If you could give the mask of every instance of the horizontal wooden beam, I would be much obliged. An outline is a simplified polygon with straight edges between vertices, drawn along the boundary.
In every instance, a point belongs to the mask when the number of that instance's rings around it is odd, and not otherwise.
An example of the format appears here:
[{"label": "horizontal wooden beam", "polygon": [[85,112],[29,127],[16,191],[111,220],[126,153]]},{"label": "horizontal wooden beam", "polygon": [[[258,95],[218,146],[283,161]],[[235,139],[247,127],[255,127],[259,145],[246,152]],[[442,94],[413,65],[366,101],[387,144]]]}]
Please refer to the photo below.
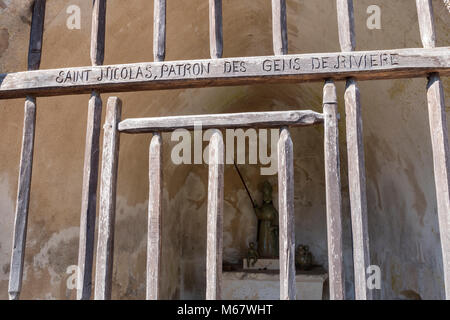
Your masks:
[{"label": "horizontal wooden beam", "polygon": [[308,110],[306,111],[263,112],[239,113],[220,114],[208,115],[175,116],[165,117],[139,118],[126,119],[120,122],[118,128],[120,132],[130,133],[163,132],[173,131],[179,129],[196,130],[194,129],[204,130],[214,128],[247,128],[254,127],[267,128],[285,126],[304,126],[317,124],[323,122],[323,114]]},{"label": "horizontal wooden beam", "polygon": [[441,76],[450,75],[450,47],[442,47],[431,49],[400,49],[396,50],[306,54],[278,56],[250,57],[162,62],[153,62],[103,66],[78,67],[0,74],[0,99],[25,97],[26,95],[47,96],[90,93],[93,89],[99,92],[118,92],[183,88],[255,84],[262,83],[323,81],[327,79],[342,80],[352,77],[356,80],[369,80],[399,78],[423,77],[432,72],[440,72]]}]

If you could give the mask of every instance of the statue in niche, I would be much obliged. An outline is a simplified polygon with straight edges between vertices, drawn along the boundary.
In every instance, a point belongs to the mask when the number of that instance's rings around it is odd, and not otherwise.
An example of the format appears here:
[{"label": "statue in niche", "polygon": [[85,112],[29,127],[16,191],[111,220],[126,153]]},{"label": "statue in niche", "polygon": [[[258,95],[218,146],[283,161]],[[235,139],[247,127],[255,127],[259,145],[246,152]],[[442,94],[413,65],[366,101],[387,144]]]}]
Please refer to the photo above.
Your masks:
[{"label": "statue in niche", "polygon": [[259,257],[259,255],[255,247],[255,246],[254,242],[250,242],[247,255],[247,266],[251,266],[253,267],[257,261]]},{"label": "statue in niche", "polygon": [[312,254],[309,250],[309,246],[305,245],[299,245],[296,250],[295,258],[296,266],[301,270],[308,270],[312,268],[312,264],[313,260]]},{"label": "statue in niche", "polygon": [[259,258],[277,258],[279,255],[279,221],[278,212],[273,205],[272,200],[272,187],[268,181],[265,181],[262,188],[263,196],[263,203],[259,208],[256,204],[254,207],[258,222],[258,249]]}]

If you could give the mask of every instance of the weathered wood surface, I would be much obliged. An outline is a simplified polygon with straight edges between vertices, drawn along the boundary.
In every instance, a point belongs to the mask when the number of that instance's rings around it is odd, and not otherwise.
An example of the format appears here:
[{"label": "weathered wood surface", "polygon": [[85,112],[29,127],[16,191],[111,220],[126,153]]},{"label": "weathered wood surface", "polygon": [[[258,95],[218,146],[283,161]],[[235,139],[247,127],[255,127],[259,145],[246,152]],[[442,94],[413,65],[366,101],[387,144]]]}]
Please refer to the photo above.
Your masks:
[{"label": "weathered wood surface", "polygon": [[141,133],[157,131],[165,132],[183,128],[189,130],[200,129],[221,128],[246,128],[263,127],[265,128],[285,126],[305,126],[317,124],[323,122],[323,115],[313,111],[304,110],[300,111],[289,111],[236,113],[222,114],[200,115],[159,117],[145,118],[132,118],[121,121],[119,125],[119,131],[126,133]]},{"label": "weathered wood surface", "polygon": [[353,0],[336,0],[337,10],[338,25],[339,35],[339,40],[342,52],[350,52],[355,50],[355,42],[354,23],[354,19]]},{"label": "weathered wood surface", "polygon": [[217,59],[222,57],[223,52],[223,48],[222,13],[222,0],[209,0],[209,22],[210,44],[210,55],[212,59]]},{"label": "weathered wood surface", "polygon": [[438,74],[432,74],[429,78],[427,89],[428,108],[433,154],[434,173],[439,221],[439,229],[441,242],[443,263],[446,299],[450,301],[450,152],[448,140],[447,120],[446,117],[444,95],[442,83]]},{"label": "weathered wood surface", "polygon": [[34,97],[28,97],[25,103],[24,118],[23,134],[19,177],[15,216],[14,231],[8,291],[10,300],[14,300],[18,299],[21,291],[26,241],[29,203],[32,171],[35,131],[36,113],[36,101]]},{"label": "weathered wood surface", "polygon": [[286,0],[272,0],[272,23],[273,45],[273,50],[275,55],[286,55],[288,52],[288,44],[287,23]]},{"label": "weathered wood surface", "polygon": [[160,299],[160,282],[162,238],[161,230],[162,220],[162,194],[163,178],[162,155],[162,138],[160,133],[154,133],[150,144],[149,153],[149,195],[148,214],[147,269],[147,277],[146,296],[147,300],[156,300]]},{"label": "weathered wood surface", "polygon": [[369,80],[414,77],[422,77],[431,72],[440,72],[442,76],[450,74],[450,47],[430,49],[403,49],[380,51],[365,51],[345,53],[326,53],[255,57],[140,63],[120,65],[81,67],[0,74],[0,99],[24,97],[31,94],[42,96],[89,93],[93,90],[100,92],[114,92],[148,90],[154,90],[195,87],[256,84],[261,83],[323,81],[330,78],[336,81],[352,77],[358,80]]},{"label": "weathered wood surface", "polygon": [[[345,99],[346,121],[346,133],[348,156],[348,173],[353,240],[353,257],[355,280],[355,298],[359,300],[371,299],[372,295],[366,284],[366,269],[370,265],[369,240],[367,221],[367,208],[364,155],[361,110],[359,91],[355,77],[348,79],[346,84]],[[355,46],[354,18],[353,7],[353,0],[337,0],[337,8],[339,36],[340,45],[343,52],[349,52],[354,50]]]},{"label": "weathered wood surface", "polygon": [[102,105],[102,101],[98,93],[92,92],[89,102],[86,133],[85,152],[83,174],[82,199],[81,204],[80,225],[79,244],[78,263],[77,286],[77,299],[81,300],[90,299],[92,287],[92,276],[94,249],[95,228],[97,197],[98,173],[100,148],[99,143],[101,125]]},{"label": "weathered wood surface", "polygon": [[368,225],[365,168],[363,137],[363,130],[359,89],[355,81],[349,78],[346,86],[345,97],[346,119],[347,152],[348,160],[348,174],[351,212],[354,268],[355,280],[355,299],[360,300],[371,299],[372,295],[366,284],[366,271],[370,264]]},{"label": "weathered wood surface", "polygon": [[[27,96],[24,108],[24,121],[20,164],[19,169],[18,190],[17,194],[13,240],[11,259],[9,283],[9,299],[14,300],[19,299],[22,284],[24,257],[25,253],[27,228],[29,203],[31,184],[33,160],[36,118],[36,99],[32,96]],[[28,55],[28,70],[36,70],[40,67],[41,59],[43,38],[46,2],[45,0],[36,0],[33,6],[32,20],[31,24]]]},{"label": "weathered wood surface", "polygon": [[[438,73],[431,73],[429,77],[427,88],[428,111],[433,153],[434,172],[436,191],[439,225],[443,262],[445,290],[446,299],[450,301],[450,171],[450,154],[448,136],[445,100],[442,82]],[[436,44],[432,3],[431,0],[416,0],[421,38],[424,48],[433,48]]]},{"label": "weathered wood surface", "polygon": [[[86,129],[85,155],[83,173],[82,202],[81,206],[78,263],[77,288],[77,299],[82,300],[90,300],[92,288],[92,275],[94,251],[95,225],[96,215],[97,195],[99,156],[99,145],[101,124],[102,106],[102,101],[98,92],[92,91],[88,109],[88,115]],[[92,66],[103,65],[105,42],[106,4],[106,0],[94,0],[92,10],[91,49],[90,53]]]},{"label": "weathered wood surface", "polygon": [[43,38],[44,23],[45,17],[46,0],[35,0],[33,7],[33,10],[31,26],[29,46],[28,59],[28,70],[36,70],[40,68],[41,58]]},{"label": "weathered wood surface", "polygon": [[222,134],[219,130],[214,130],[210,139],[208,164],[209,162],[208,189],[207,226],[207,243],[206,266],[206,300],[221,300],[222,271],[222,259],[223,227],[223,206],[224,184],[224,146]]},{"label": "weathered wood surface", "polygon": [[104,60],[105,35],[106,17],[106,0],[94,0],[93,3],[92,19],[91,42],[91,52],[90,50],[91,57],[91,61],[94,66],[102,65]]},{"label": "weathered wood surface", "polygon": [[420,33],[422,42],[424,48],[434,48],[436,45],[436,41],[434,21],[434,17],[432,5],[432,0],[416,0],[416,5],[418,14],[419,26]]},{"label": "weathered wood surface", "polygon": [[166,39],[166,0],[154,0],[154,13],[153,36],[153,51],[154,61],[165,61]]},{"label": "weathered wood surface", "polygon": [[342,210],[341,191],[340,168],[339,146],[338,109],[336,91],[336,87],[333,81],[326,81],[323,91],[324,134],[325,173],[326,189],[327,236],[328,250],[330,300],[345,300],[345,288],[343,258],[342,235]]},{"label": "weathered wood surface", "polygon": [[118,162],[119,146],[119,134],[117,127],[121,117],[122,101],[116,97],[109,97],[107,104],[107,110],[104,128],[104,134],[102,160],[102,165],[100,195],[100,202],[99,223],[96,262],[95,291],[95,300],[107,300],[111,298],[111,292],[113,265],[114,241],[115,215]]},{"label": "weathered wood surface", "polygon": [[280,300],[296,300],[295,261],[295,230],[294,207],[294,178],[293,155],[293,145],[288,128],[282,127],[280,130],[280,136],[278,144],[278,182],[279,204],[279,248],[280,270]]}]

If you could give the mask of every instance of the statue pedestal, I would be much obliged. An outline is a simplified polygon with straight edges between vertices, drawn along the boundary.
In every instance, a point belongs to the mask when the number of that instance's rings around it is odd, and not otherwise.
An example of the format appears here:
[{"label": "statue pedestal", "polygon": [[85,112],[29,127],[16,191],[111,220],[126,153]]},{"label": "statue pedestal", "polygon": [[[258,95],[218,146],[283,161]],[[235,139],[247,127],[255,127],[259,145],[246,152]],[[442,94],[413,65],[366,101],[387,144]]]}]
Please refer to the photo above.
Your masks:
[{"label": "statue pedestal", "polygon": [[[279,278],[279,270],[267,270],[263,271],[251,270],[242,270],[240,271],[231,271],[223,272],[222,287],[222,299],[227,300],[278,300],[280,295]],[[296,294],[297,300],[322,300],[323,288],[323,284],[329,275],[322,269],[314,269],[310,271],[297,271],[296,278]]]}]

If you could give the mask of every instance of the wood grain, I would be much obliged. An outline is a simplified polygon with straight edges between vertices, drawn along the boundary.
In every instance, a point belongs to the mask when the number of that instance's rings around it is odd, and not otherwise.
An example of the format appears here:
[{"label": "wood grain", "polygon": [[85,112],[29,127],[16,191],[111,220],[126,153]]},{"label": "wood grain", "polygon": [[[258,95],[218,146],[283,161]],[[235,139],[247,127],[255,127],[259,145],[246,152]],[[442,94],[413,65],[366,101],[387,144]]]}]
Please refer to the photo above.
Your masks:
[{"label": "wood grain", "polygon": [[286,4],[286,0],[272,0],[272,23],[273,45],[273,50],[275,55],[286,55],[288,52],[288,44],[287,21]]},{"label": "wood grain", "polygon": [[147,266],[147,277],[146,296],[147,300],[156,300],[160,299],[160,286],[162,238],[161,228],[162,224],[162,192],[163,182],[162,147],[162,138],[160,133],[154,133],[150,144],[149,153],[149,194],[148,217]]},{"label": "wood grain", "polygon": [[280,136],[278,144],[278,182],[279,204],[279,233],[280,275],[280,300],[296,300],[295,262],[295,230],[294,207],[294,178],[293,155],[293,145],[289,131],[287,127],[280,128]]},{"label": "wood grain", "polygon": [[34,97],[28,97],[25,103],[23,134],[20,164],[18,187],[15,216],[13,243],[12,249],[8,291],[10,300],[14,300],[18,299],[21,291],[26,243],[29,204],[31,184],[34,146],[36,115],[36,101]]},{"label": "wood grain", "polygon": [[355,282],[355,298],[358,300],[372,299],[372,291],[368,289],[366,282],[366,271],[370,264],[369,238],[368,231],[367,204],[366,187],[365,166],[363,138],[363,130],[359,89],[356,83],[353,79],[349,79],[346,84],[345,97],[346,119],[347,152],[348,162],[348,174],[350,197],[352,228],[353,251]]},{"label": "wood grain", "polygon": [[154,13],[153,36],[153,51],[154,61],[165,61],[166,39],[166,0],[154,0]]},{"label": "wood grain", "polygon": [[[370,264],[369,243],[368,227],[367,223],[367,204],[363,138],[362,127],[361,108],[359,90],[355,77],[348,77],[346,84],[345,99],[346,121],[346,131],[348,162],[348,172],[349,186],[353,241],[353,259],[355,279],[355,298],[358,300],[372,299],[372,292],[367,288],[366,281],[366,272],[367,268]],[[337,8],[339,35],[340,44],[342,52],[349,52],[355,49],[354,13],[352,0],[337,0]]]},{"label": "wood grain", "polygon": [[222,19],[222,0],[209,0],[209,22],[210,44],[210,55],[212,59],[217,59],[222,57],[223,53],[223,42]]},{"label": "wood grain", "polygon": [[99,160],[100,147],[99,145],[101,125],[102,105],[102,101],[98,93],[92,92],[88,107],[88,112],[86,133],[85,152],[83,174],[82,199],[81,204],[80,225],[78,263],[77,286],[77,300],[87,300],[91,298],[92,282],[93,258],[94,254],[95,223],[96,217],[97,195]]},{"label": "wood grain", "polygon": [[416,0],[416,4],[418,15],[419,26],[420,34],[422,42],[424,48],[432,48],[436,47],[436,42],[434,21],[434,17],[432,4],[432,0]]},{"label": "wood grain", "polygon": [[[27,231],[29,203],[31,186],[33,159],[35,134],[36,116],[36,99],[32,96],[26,96],[24,111],[24,119],[22,143],[21,154],[19,169],[18,188],[16,204],[13,240],[9,280],[9,299],[14,300],[19,299],[21,290],[23,273]],[[46,0],[36,0],[33,5],[33,9],[29,43],[28,58],[28,70],[38,70],[41,62],[43,38],[46,3]]]},{"label": "wood grain", "polygon": [[333,81],[331,80],[325,82],[323,92],[324,133],[325,176],[326,188],[327,237],[328,247],[328,253],[330,300],[345,300],[345,287],[343,257],[342,234],[342,210],[341,191],[340,168],[338,114],[338,108],[336,91],[336,87]]},{"label": "wood grain", "polygon": [[[78,261],[77,290],[77,300],[87,300],[91,298],[92,284],[92,275],[94,254],[95,228],[97,197],[98,174],[99,164],[99,145],[101,124],[102,106],[102,101],[98,92],[92,91],[89,102],[86,129],[85,155],[83,173],[82,200],[80,218],[80,231]],[[94,0],[92,10],[91,49],[91,62],[94,67],[103,64],[105,43],[106,4],[106,0]]]},{"label": "wood grain", "polygon": [[[434,171],[440,236],[441,242],[443,264],[445,291],[445,298],[450,301],[450,153],[449,146],[444,92],[439,73],[431,73],[428,78],[427,91],[428,109],[431,138],[432,142]],[[427,0],[416,0],[421,38],[424,48],[435,48],[436,42],[432,2]]]},{"label": "wood grain", "polygon": [[221,128],[248,128],[263,127],[265,128],[285,126],[305,126],[323,123],[323,115],[313,111],[303,110],[301,111],[261,112],[239,113],[200,115],[159,117],[145,118],[132,118],[121,121],[119,125],[119,131],[126,133],[141,133],[158,131],[165,132],[183,128],[189,130],[193,130],[201,126],[202,129]]},{"label": "wood grain", "polygon": [[346,53],[325,53],[292,55],[180,61],[139,63],[120,65],[80,67],[0,74],[0,99],[24,97],[31,94],[42,96],[89,93],[93,90],[100,92],[114,92],[219,86],[232,85],[244,85],[266,83],[323,81],[330,78],[336,81],[345,80],[349,77],[359,80],[370,80],[400,78],[423,77],[432,72],[440,72],[441,76],[450,74],[450,47],[430,49],[401,49],[381,51],[365,51]]},{"label": "wood grain", "polygon": [[206,265],[206,300],[221,300],[222,271],[222,257],[223,235],[223,205],[224,183],[224,146],[222,134],[219,130],[214,130],[210,138],[209,153],[208,197],[207,218],[207,242]]},{"label": "wood grain", "polygon": [[117,127],[121,117],[122,101],[116,97],[109,97],[107,104],[107,109],[104,130],[101,179],[99,223],[97,248],[96,263],[95,292],[95,300],[109,300],[111,296],[112,277],[113,267],[114,239],[116,199],[117,178],[119,147],[119,138],[120,134]]},{"label": "wood grain", "polygon": [[438,74],[431,74],[427,86],[428,111],[433,153],[433,162],[439,224],[439,228],[441,243],[446,300],[450,300],[450,159],[447,124],[445,106],[444,93],[441,80]]},{"label": "wood grain", "polygon": [[350,52],[355,50],[355,40],[354,23],[354,19],[353,0],[336,0],[337,10],[338,25],[339,35],[339,40],[342,52]]},{"label": "wood grain", "polygon": [[105,37],[106,17],[106,0],[93,0],[92,20],[91,41],[91,52],[90,50],[91,58],[91,63],[95,66],[102,65],[104,60]]},{"label": "wood grain", "polygon": [[42,47],[43,41],[43,36],[45,16],[46,0],[35,0],[33,7],[33,10],[31,26],[29,46],[28,57],[28,70],[38,70],[41,62]]}]

